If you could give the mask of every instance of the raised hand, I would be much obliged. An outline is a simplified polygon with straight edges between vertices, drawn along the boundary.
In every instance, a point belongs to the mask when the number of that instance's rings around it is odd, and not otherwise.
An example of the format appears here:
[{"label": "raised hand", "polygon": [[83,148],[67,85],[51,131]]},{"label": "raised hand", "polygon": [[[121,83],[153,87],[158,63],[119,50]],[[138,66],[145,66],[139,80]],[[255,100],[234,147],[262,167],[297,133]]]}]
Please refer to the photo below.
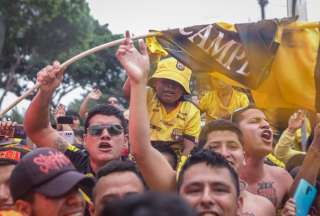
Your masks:
[{"label": "raised hand", "polygon": [[38,72],[37,77],[37,82],[41,84],[40,90],[47,92],[53,92],[60,84],[63,79],[63,71],[58,61],[56,61],[52,64],[54,65],[49,65],[44,68]]},{"label": "raised hand", "polygon": [[130,35],[128,31],[126,33],[126,40],[120,45],[116,54],[117,58],[127,72],[130,80],[130,82],[140,83],[141,82],[146,82],[150,67],[149,57],[148,55],[146,46],[143,40],[139,40],[139,48],[140,52],[134,47],[133,42],[130,37]]},{"label": "raised hand", "polygon": [[288,131],[293,134],[301,127],[304,122],[305,118],[305,114],[302,110],[298,110],[298,111],[291,115],[288,122]]},{"label": "raised hand", "polygon": [[102,96],[102,92],[100,91],[101,90],[96,88],[94,89],[88,94],[88,98],[95,100],[101,99],[99,98]]},{"label": "raised hand", "polygon": [[65,110],[65,106],[63,104],[59,104],[54,111],[54,116],[57,121],[58,116],[59,117],[67,115],[66,114]]}]

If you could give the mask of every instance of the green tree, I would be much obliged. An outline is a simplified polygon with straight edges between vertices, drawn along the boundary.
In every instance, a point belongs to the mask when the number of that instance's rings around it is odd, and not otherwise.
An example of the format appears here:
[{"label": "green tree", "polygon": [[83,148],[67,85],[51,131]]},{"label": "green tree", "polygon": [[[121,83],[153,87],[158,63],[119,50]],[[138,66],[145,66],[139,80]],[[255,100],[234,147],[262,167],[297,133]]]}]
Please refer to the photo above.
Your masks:
[{"label": "green tree", "polygon": [[[27,87],[28,81],[35,81],[36,74],[41,68],[50,63],[55,59],[63,61],[85,50],[97,45],[119,38],[119,35],[114,35],[108,30],[107,25],[102,26],[90,16],[90,11],[87,2],[84,0],[1,0],[0,15],[0,28],[4,29],[4,41],[2,49],[0,52],[0,86],[5,90],[0,97],[0,104],[7,93],[12,92],[19,96]],[[113,54],[115,49],[99,52],[97,55],[90,56],[71,66],[67,70],[63,84],[56,92],[54,101],[58,103],[62,96],[80,86],[94,85],[99,87],[104,92],[117,93],[124,78],[119,65]],[[0,39],[0,49],[1,47],[1,37]]]},{"label": "green tree", "polygon": [[24,123],[23,122],[23,115],[19,112],[17,108],[13,108],[10,115],[8,116],[11,121],[16,122],[20,124]]}]

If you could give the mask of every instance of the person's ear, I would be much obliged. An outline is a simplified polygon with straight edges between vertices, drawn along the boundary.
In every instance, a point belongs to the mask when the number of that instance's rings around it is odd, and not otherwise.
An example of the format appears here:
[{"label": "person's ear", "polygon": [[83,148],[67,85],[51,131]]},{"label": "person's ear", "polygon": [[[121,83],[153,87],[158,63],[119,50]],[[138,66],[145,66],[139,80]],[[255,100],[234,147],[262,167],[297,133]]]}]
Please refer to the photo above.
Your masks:
[{"label": "person's ear", "polygon": [[32,207],[30,203],[23,200],[17,200],[15,203],[16,210],[22,214],[24,216],[31,216],[32,214]]},{"label": "person's ear", "polygon": [[87,143],[86,145],[87,139],[87,134],[84,134],[83,137],[83,146],[87,151]]},{"label": "person's ear", "polygon": [[243,198],[241,194],[240,195],[238,198],[237,203],[237,210],[236,214],[237,216],[241,216],[242,215],[243,205]]},{"label": "person's ear", "polygon": [[244,156],[243,162],[243,166],[246,166],[247,162],[246,161],[246,154],[244,150],[243,152],[243,158]]},{"label": "person's ear", "polygon": [[128,148],[129,148],[129,134],[124,134],[125,141],[124,146]]}]

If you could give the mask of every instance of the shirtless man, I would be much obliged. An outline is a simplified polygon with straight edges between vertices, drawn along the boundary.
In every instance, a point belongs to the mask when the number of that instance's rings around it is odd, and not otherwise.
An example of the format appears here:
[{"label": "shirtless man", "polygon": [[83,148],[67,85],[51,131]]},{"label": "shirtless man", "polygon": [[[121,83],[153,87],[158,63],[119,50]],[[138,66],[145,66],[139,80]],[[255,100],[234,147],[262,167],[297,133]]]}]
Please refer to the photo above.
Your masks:
[{"label": "shirtless man", "polygon": [[[127,72],[129,77],[131,87],[130,112],[135,113],[135,115],[130,115],[129,133],[131,146],[131,152],[134,156],[139,167],[147,183],[151,189],[159,191],[176,191],[177,184],[176,181],[176,173],[170,166],[164,157],[155,149],[150,144],[148,120],[146,100],[146,80],[149,69],[149,60],[145,46],[143,42],[140,42],[140,54],[132,45],[132,40],[127,36],[127,40],[118,48],[117,57]],[[217,136],[218,141],[223,148],[218,148],[217,151],[225,156],[234,166],[237,169],[242,166],[244,158],[240,139],[237,133],[226,129],[227,128],[221,129],[216,131],[219,136]],[[265,216],[275,215],[274,209],[270,202],[262,198],[260,199],[255,196],[245,193],[244,198],[245,198],[244,202],[247,209],[244,209],[245,215],[267,215]],[[221,136],[225,133],[229,133],[233,136]],[[212,138],[208,136],[208,143]],[[234,150],[234,154],[229,153]],[[261,207],[258,210],[257,206]],[[233,155],[239,155],[237,157]]]},{"label": "shirtless man", "polygon": [[[228,121],[224,120],[216,120],[208,123],[204,126],[200,134],[199,141],[199,147],[201,148],[208,149],[212,151],[217,152],[224,156],[228,160],[238,173],[239,173],[242,168],[245,164],[245,158],[243,148],[242,133],[236,125]],[[265,198],[261,196],[256,195],[250,192],[246,188],[247,184],[244,180],[240,180],[241,191],[241,195],[244,201],[243,206],[243,211],[242,215],[248,216],[267,215],[275,215],[275,209],[271,202]]]},{"label": "shirtless man", "polygon": [[273,134],[269,124],[266,119],[266,117],[262,111],[252,106],[249,106],[235,112],[232,117],[232,121],[237,124],[243,135],[243,139],[246,164],[240,169],[240,178],[244,180],[247,184],[247,190],[255,194],[263,196],[269,199],[274,205],[277,208],[281,207],[288,195],[291,186],[293,182],[293,179],[287,171],[281,168],[265,164],[264,159],[272,150]]}]

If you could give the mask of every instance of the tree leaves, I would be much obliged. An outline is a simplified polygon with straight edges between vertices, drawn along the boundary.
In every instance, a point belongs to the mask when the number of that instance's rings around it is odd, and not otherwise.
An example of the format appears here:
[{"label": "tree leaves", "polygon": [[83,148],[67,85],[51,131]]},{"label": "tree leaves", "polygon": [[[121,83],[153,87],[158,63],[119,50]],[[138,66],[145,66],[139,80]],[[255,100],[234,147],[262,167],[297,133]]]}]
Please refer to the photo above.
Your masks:
[{"label": "tree leaves", "polygon": [[[5,34],[2,52],[0,52],[0,86],[6,90],[19,95],[25,90],[27,81],[35,81],[36,73],[43,67],[56,59],[63,62],[80,52],[106,42],[119,38],[121,35],[113,35],[107,27],[107,25],[102,26],[90,15],[90,11],[86,0],[17,0],[1,0],[0,17],[5,28]],[[87,57],[72,65],[67,69],[66,76],[61,88],[58,92],[58,98],[74,87],[80,86],[84,87],[93,85],[99,87],[103,93],[115,93],[119,96],[120,88],[125,77],[114,55],[116,48],[104,51],[95,55]]]}]

